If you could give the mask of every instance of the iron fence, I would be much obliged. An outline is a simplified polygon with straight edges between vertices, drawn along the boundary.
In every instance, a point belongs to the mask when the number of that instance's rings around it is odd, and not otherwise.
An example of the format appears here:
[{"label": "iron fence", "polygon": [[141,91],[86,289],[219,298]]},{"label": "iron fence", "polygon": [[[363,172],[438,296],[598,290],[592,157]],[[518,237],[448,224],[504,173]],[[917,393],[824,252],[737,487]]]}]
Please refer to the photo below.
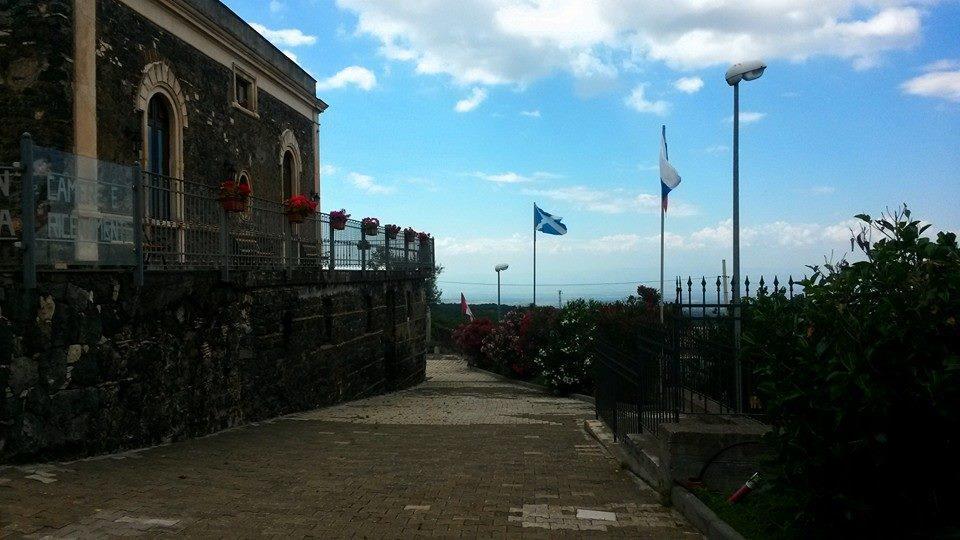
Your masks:
[{"label": "iron fence", "polygon": [[251,196],[242,211],[227,212],[219,199],[219,187],[189,179],[141,171],[139,166],[124,166],[35,146],[27,135],[22,140],[21,164],[0,168],[0,269],[11,270],[22,266],[25,286],[33,287],[37,270],[90,269],[109,267],[135,267],[138,282],[142,282],[144,271],[218,270],[226,280],[232,271],[281,270],[432,271],[435,267],[433,238],[426,241],[390,238],[380,228],[375,235],[366,235],[358,221],[349,220],[343,227],[331,227],[329,214],[317,213],[293,223],[282,203]]},{"label": "iron fence", "polygon": [[[631,433],[658,433],[663,422],[676,422],[687,415],[745,415],[762,418],[762,405],[756,394],[753,371],[749,367],[738,365],[736,325],[740,316],[738,305],[724,301],[721,277],[712,283],[709,291],[705,276],[697,283],[689,276],[685,282],[677,278],[675,300],[665,306],[663,320],[656,312],[635,319],[632,336],[604,335],[601,329],[595,350],[596,358],[595,385],[596,413],[619,438]],[[770,286],[791,299],[802,294],[802,282],[789,278],[784,284],[775,276]],[[771,294],[767,282],[762,276],[752,292],[756,296]],[[744,282],[744,297],[751,295],[749,277]]]}]

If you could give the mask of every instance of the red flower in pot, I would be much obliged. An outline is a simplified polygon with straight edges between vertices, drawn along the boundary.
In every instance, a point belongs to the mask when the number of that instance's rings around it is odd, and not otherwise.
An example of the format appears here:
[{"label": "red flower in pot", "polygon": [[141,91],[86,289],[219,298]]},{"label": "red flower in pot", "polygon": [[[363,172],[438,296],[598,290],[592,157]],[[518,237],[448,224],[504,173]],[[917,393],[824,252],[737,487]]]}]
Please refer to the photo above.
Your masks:
[{"label": "red flower in pot", "polygon": [[398,235],[401,230],[400,226],[393,224],[389,224],[384,227],[386,236],[391,239],[396,239]]},{"label": "red flower in pot", "polygon": [[372,217],[366,217],[361,220],[361,227],[364,234],[368,236],[376,236],[379,232],[379,228],[380,224],[379,219]]},{"label": "red flower in pot", "polygon": [[247,208],[249,198],[252,192],[248,183],[238,183],[231,179],[221,183],[219,187],[219,194],[218,199],[225,212],[232,213],[244,212]]},{"label": "red flower in pot", "polygon": [[407,243],[412,242],[416,239],[417,235],[417,231],[410,227],[404,228],[404,238]]},{"label": "red flower in pot", "polygon": [[351,214],[347,214],[345,209],[341,209],[339,210],[335,210],[330,212],[329,218],[330,222],[330,227],[335,230],[345,230],[347,222]]},{"label": "red flower in pot", "polygon": [[431,240],[431,236],[429,233],[423,232],[419,232],[418,234],[417,232],[417,237],[421,245],[422,244],[429,244],[430,240]]},{"label": "red flower in pot", "polygon": [[290,223],[302,223],[307,216],[313,215],[316,211],[317,203],[305,195],[295,195],[284,201],[284,211]]}]

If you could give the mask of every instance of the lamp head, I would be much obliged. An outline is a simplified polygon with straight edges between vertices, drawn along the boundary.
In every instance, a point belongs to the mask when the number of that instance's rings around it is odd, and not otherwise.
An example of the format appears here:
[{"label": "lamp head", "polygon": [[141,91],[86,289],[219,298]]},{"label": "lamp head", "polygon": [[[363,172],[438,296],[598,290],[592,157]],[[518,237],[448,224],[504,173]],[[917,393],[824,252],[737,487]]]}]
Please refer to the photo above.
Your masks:
[{"label": "lamp head", "polygon": [[504,271],[508,269],[509,265],[507,264],[500,264],[495,266],[495,271],[498,272]]},{"label": "lamp head", "polygon": [[727,83],[732,86],[742,81],[749,81],[754,80],[762,76],[767,66],[762,60],[754,60],[735,64],[728,69],[725,76]]}]

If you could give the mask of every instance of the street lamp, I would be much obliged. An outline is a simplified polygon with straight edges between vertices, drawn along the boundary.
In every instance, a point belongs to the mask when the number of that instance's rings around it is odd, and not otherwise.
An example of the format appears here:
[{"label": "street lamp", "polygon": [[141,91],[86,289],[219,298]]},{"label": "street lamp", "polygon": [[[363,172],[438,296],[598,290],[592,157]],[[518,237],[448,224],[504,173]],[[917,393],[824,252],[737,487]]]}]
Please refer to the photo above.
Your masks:
[{"label": "street lamp", "polygon": [[733,280],[732,297],[734,312],[734,327],[735,347],[738,354],[735,365],[737,404],[737,412],[742,412],[742,371],[739,356],[741,328],[740,311],[740,245],[739,212],[739,85],[741,81],[751,81],[761,77],[767,66],[763,61],[758,60],[734,64],[728,69],[725,75],[726,82],[734,88],[733,139]]},{"label": "street lamp", "polygon": [[495,266],[495,270],[497,274],[497,316],[498,322],[500,318],[501,304],[500,284],[501,282],[501,272],[507,270],[510,266],[507,264],[500,264]]}]

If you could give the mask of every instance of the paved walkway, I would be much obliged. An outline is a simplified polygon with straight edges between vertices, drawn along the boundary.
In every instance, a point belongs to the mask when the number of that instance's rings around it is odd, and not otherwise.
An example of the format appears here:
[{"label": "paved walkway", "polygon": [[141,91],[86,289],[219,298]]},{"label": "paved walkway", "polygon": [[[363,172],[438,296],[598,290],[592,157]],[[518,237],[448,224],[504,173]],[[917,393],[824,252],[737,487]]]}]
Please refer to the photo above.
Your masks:
[{"label": "paved walkway", "polygon": [[592,406],[575,400],[554,398],[468,370],[463,362],[450,356],[428,360],[428,382],[410,390],[278,419],[171,445],[74,462],[24,467],[0,467],[0,537],[170,536],[219,537],[291,536],[396,538],[420,535],[440,537],[541,537],[593,535],[641,538],[698,538],[678,514],[657,504],[655,493],[622,469],[581,427],[584,419],[593,417]]}]

